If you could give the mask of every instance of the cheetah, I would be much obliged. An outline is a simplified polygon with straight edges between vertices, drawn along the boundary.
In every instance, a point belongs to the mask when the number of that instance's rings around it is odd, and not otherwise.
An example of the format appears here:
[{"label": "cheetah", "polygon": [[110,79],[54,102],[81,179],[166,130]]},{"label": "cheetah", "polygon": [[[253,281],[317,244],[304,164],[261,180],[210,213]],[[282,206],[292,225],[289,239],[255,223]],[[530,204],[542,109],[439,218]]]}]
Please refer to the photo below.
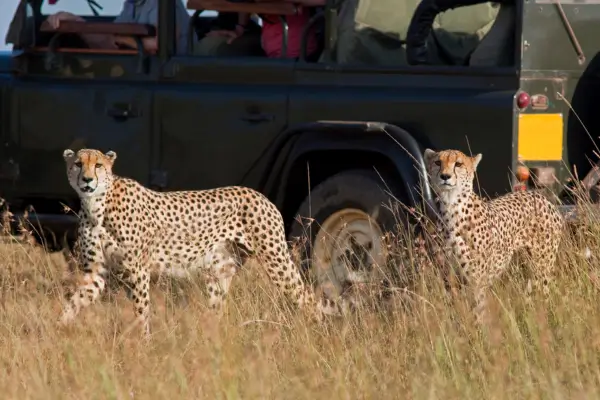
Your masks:
[{"label": "cheetah", "polygon": [[[424,158],[436,196],[439,217],[436,223],[438,234],[441,239],[439,244],[433,246],[439,258],[442,245],[444,254],[456,257],[460,268],[456,271],[459,281],[473,285],[475,292],[475,312],[478,322],[483,322],[486,305],[486,293],[491,284],[505,272],[512,257],[518,251],[527,250],[531,258],[533,277],[533,288],[539,291],[540,285],[547,301],[553,271],[564,226],[564,221],[558,209],[541,193],[534,191],[513,192],[491,200],[484,200],[473,192],[473,180],[476,169],[482,158],[482,153],[471,158],[458,150],[447,150],[436,152],[427,148],[424,153]],[[531,285],[528,285],[527,300],[530,301]],[[444,269],[444,274],[450,271]]]},{"label": "cheetah", "polygon": [[113,150],[105,153],[95,149],[83,149],[76,152],[67,148],[63,153],[69,182],[80,198],[78,235],[79,259],[83,272],[83,281],[65,303],[59,322],[66,325],[84,308],[95,302],[105,289],[108,271],[121,271],[128,281],[137,319],[143,326],[143,333],[149,335],[149,289],[151,273],[165,274],[178,277],[187,276],[194,271],[204,272],[207,276],[209,307],[220,314],[233,276],[250,256],[256,256],[266,270],[271,281],[299,308],[311,307],[319,319],[323,315],[340,315],[339,305],[326,297],[317,302],[312,288],[305,284],[298,269],[292,261],[285,238],[283,218],[275,205],[259,192],[242,186],[232,186],[205,190],[158,192],[145,187],[135,180],[115,175],[112,171],[117,155]]}]

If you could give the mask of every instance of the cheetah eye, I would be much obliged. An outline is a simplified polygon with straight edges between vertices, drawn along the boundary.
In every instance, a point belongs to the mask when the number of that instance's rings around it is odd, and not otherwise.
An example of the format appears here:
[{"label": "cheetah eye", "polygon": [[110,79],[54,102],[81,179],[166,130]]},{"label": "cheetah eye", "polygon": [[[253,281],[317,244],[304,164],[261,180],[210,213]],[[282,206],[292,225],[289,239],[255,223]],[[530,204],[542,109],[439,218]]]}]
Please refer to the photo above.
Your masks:
[{"label": "cheetah eye", "polygon": [[455,165],[457,167],[462,167],[463,165],[464,164],[460,162],[456,162]]},{"label": "cheetah eye", "polygon": [[441,162],[442,161],[438,160],[436,161],[435,162],[436,167],[437,166],[441,166]]},{"label": "cheetah eye", "polygon": [[76,162],[75,161],[75,166],[79,168],[83,167],[82,166],[82,162],[80,161]]},{"label": "cheetah eye", "polygon": [[95,165],[96,168],[100,168],[104,166],[103,165],[98,163],[98,164]]}]

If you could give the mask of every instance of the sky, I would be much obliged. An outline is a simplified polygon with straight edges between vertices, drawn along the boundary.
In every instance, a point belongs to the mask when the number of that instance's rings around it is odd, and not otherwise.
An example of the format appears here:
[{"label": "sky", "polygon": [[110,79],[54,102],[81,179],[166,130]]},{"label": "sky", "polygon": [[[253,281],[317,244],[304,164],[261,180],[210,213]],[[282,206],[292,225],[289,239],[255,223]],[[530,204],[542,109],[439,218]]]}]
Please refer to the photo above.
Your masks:
[{"label": "sky", "polygon": [[[60,0],[54,5],[50,5],[45,1],[41,11],[45,15],[60,11],[68,11],[78,15],[93,15],[86,0]],[[7,30],[19,1],[20,0],[0,0],[1,5],[0,10],[0,51],[6,51],[11,49],[12,45],[7,45],[4,43]],[[104,10],[99,10],[100,15],[115,16],[121,11],[123,0],[96,0],[96,2],[102,6]],[[207,16],[212,14],[208,11],[202,14]],[[180,0],[185,2],[187,0]]]}]

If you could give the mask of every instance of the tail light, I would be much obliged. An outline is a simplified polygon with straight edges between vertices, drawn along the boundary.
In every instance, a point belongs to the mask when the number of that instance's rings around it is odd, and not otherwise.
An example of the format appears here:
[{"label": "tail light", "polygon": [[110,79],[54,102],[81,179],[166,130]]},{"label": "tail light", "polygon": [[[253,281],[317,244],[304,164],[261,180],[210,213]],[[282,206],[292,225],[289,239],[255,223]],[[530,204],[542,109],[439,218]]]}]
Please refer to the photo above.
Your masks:
[{"label": "tail light", "polygon": [[517,183],[513,188],[514,191],[525,191],[527,188],[527,182],[529,181],[530,177],[530,172],[529,168],[523,165],[518,165],[515,174],[518,182]]},{"label": "tail light", "polygon": [[517,95],[516,100],[516,105],[521,111],[527,108],[529,105],[531,101],[530,95],[526,92],[522,91]]}]

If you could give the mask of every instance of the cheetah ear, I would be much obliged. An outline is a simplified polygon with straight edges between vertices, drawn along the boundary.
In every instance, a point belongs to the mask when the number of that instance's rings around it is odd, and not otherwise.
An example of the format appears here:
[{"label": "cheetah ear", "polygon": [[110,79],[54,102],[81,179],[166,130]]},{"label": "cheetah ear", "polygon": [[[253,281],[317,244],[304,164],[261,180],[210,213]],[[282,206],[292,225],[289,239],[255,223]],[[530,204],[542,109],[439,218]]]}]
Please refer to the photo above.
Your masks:
[{"label": "cheetah ear", "polygon": [[117,157],[117,155],[115,151],[109,150],[111,151],[106,152],[105,155],[113,164]]},{"label": "cheetah ear", "polygon": [[63,158],[67,161],[73,158],[75,154],[75,152],[74,151],[70,149],[65,149],[63,153]]},{"label": "cheetah ear", "polygon": [[435,157],[437,153],[434,151],[428,148],[424,150],[424,160],[426,164],[430,164],[428,163]]},{"label": "cheetah ear", "polygon": [[480,153],[473,157],[472,156],[473,168],[474,169],[476,169],[478,165],[482,158],[482,154]]}]

